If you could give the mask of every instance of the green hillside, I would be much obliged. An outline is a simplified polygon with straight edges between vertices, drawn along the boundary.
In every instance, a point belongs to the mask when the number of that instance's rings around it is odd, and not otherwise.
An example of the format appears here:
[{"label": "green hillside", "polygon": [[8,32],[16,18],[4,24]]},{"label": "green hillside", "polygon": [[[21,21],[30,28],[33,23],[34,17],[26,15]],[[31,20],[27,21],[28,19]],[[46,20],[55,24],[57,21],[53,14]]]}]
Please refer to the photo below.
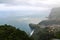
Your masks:
[{"label": "green hillside", "polygon": [[5,24],[6,25],[0,25],[0,40],[33,40],[31,36],[30,38],[25,32],[20,30],[21,29],[17,29],[13,26]]}]

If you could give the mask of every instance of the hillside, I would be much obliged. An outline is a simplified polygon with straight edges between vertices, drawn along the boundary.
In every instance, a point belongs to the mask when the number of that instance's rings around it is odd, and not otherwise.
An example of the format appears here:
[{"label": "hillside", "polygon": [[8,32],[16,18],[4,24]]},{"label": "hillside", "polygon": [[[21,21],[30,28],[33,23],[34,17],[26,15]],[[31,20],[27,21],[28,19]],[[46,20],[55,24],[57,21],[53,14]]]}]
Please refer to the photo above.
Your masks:
[{"label": "hillside", "polygon": [[0,25],[0,40],[34,40],[32,38],[28,36],[25,32],[19,29],[17,29],[13,26],[5,24],[6,25]]},{"label": "hillside", "polygon": [[49,20],[60,20],[60,7],[58,8],[53,8],[51,11],[51,12],[49,16]]}]

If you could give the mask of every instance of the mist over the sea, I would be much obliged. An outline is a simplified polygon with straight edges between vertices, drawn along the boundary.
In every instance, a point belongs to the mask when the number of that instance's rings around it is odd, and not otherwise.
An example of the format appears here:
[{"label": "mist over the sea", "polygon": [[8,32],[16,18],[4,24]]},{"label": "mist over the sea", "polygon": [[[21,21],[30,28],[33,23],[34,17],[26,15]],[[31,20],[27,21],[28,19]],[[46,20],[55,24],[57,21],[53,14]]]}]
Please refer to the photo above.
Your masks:
[{"label": "mist over the sea", "polygon": [[50,11],[43,11],[45,12],[41,11],[0,11],[0,24],[9,24],[15,26],[17,27],[15,28],[20,28],[22,30],[27,32],[28,33],[32,32],[31,31],[30,26],[29,28],[29,23],[33,23],[36,24],[40,22],[42,20],[46,19],[46,17],[48,17]]}]

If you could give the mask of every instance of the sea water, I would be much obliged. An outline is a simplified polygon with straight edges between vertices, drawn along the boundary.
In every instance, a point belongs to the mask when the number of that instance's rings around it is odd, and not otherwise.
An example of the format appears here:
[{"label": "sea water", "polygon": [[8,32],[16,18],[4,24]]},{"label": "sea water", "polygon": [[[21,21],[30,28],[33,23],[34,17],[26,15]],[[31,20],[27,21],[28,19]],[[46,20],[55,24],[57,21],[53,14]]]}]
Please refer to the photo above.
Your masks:
[{"label": "sea water", "polygon": [[45,16],[46,18],[49,14],[48,10],[47,12],[43,12],[39,11],[40,12],[36,11],[0,11],[1,15],[0,13],[0,25],[3,24],[3,25],[6,24],[12,25],[15,26],[15,27],[20,29],[24,31],[28,34],[31,33],[31,30],[29,26],[30,23],[35,23],[33,24],[37,23],[36,24],[40,22],[41,20],[45,19]]}]

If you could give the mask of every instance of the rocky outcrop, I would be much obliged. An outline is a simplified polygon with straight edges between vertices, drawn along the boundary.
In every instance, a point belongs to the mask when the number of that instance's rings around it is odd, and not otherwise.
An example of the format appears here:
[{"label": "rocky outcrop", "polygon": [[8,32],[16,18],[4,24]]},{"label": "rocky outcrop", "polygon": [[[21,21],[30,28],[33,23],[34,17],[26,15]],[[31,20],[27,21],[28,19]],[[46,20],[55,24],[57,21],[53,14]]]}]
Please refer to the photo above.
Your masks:
[{"label": "rocky outcrop", "polygon": [[60,7],[58,8],[54,8],[52,9],[48,19],[51,20],[60,20]]},{"label": "rocky outcrop", "polygon": [[33,30],[34,28],[34,34],[33,32],[32,37],[36,40],[40,39],[39,38],[39,36],[40,32],[38,32],[42,29],[39,28],[49,27],[53,25],[58,25],[56,26],[60,25],[60,8],[53,8],[51,11],[50,16],[49,14],[48,20],[41,21],[40,23],[36,24],[29,24],[30,28]]},{"label": "rocky outcrop", "polygon": [[[35,39],[33,40],[38,40],[39,38],[38,32],[40,31],[39,28],[40,30],[40,25],[36,24],[29,24],[30,27],[32,31],[31,34],[29,35],[31,36]],[[34,33],[32,33],[33,32],[34,30]]]},{"label": "rocky outcrop", "polygon": [[39,25],[45,25],[43,26],[54,25],[60,25],[60,21],[58,20],[59,21],[55,20],[45,20],[41,22],[40,21]]}]

